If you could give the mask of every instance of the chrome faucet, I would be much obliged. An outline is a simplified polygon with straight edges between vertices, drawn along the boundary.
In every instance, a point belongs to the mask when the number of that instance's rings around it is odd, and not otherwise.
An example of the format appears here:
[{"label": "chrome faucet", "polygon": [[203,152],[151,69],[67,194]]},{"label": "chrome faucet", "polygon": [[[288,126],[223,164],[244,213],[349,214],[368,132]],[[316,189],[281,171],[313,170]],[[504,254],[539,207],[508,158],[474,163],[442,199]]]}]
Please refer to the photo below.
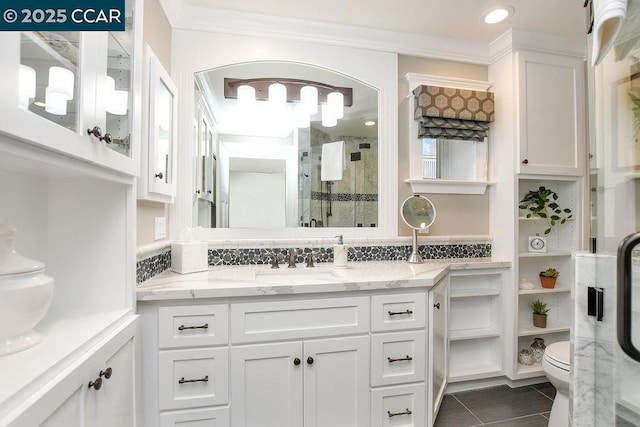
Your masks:
[{"label": "chrome faucet", "polygon": [[297,250],[294,248],[290,248],[289,253],[289,259],[288,268],[296,268],[296,266]]},{"label": "chrome faucet", "polygon": [[320,254],[319,252],[312,252],[314,251],[307,253],[306,260],[306,267],[314,267],[314,259],[313,257]]}]

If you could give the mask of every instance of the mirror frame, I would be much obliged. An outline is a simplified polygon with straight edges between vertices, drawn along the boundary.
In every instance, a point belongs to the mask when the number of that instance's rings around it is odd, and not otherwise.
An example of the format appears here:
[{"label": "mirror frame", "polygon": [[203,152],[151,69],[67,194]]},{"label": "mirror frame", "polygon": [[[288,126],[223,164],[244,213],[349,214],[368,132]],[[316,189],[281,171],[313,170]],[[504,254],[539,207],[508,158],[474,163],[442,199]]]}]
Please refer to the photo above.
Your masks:
[{"label": "mirror frame", "polygon": [[[314,66],[350,76],[378,89],[379,123],[378,128],[379,150],[378,173],[379,227],[347,228],[336,227],[318,228],[247,229],[229,228],[194,228],[194,238],[202,240],[287,239],[308,239],[322,237],[332,238],[338,234],[353,238],[372,237],[396,237],[398,232],[398,166],[398,93],[397,54],[337,46],[226,34],[179,30],[174,32],[173,45],[181,47],[172,52],[172,73],[180,94],[178,98],[180,105],[178,116],[178,141],[183,141],[179,149],[178,160],[178,190],[171,214],[170,239],[177,239],[180,230],[192,226],[192,205],[194,193],[193,146],[192,124],[194,111],[194,73],[228,65],[261,61],[279,61],[292,62]],[[202,52],[214,52],[205,56]]]}]

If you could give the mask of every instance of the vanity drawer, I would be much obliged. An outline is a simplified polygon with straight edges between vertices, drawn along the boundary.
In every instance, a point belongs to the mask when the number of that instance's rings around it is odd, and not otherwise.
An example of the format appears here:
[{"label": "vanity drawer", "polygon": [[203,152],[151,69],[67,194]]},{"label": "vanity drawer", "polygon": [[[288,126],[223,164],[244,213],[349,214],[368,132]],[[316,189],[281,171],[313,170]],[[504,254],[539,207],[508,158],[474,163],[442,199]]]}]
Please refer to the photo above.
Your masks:
[{"label": "vanity drawer", "polygon": [[344,298],[288,301],[284,301],[232,304],[231,308],[232,336],[232,342],[237,343],[330,336],[365,333],[369,331],[369,297],[350,297]]},{"label": "vanity drawer", "polygon": [[181,411],[164,412],[160,416],[160,427],[208,426],[215,427],[229,427],[229,407],[222,407],[220,408],[203,408]]},{"label": "vanity drawer", "polygon": [[377,295],[372,297],[371,301],[372,305],[371,309],[372,315],[372,331],[385,331],[405,329],[421,328],[425,328],[425,293],[406,293],[408,294],[386,295]]},{"label": "vanity drawer", "polygon": [[371,413],[372,427],[394,427],[398,426],[409,427],[421,427],[425,426],[425,388],[424,384],[409,385],[383,388],[371,391]]},{"label": "vanity drawer", "polygon": [[409,331],[372,335],[371,348],[371,385],[376,386],[425,381],[426,350],[425,331]]},{"label": "vanity drawer", "polygon": [[221,345],[228,343],[228,306],[224,304],[212,305],[168,306],[159,307],[158,319],[159,323],[159,348],[170,348],[204,346]]},{"label": "vanity drawer", "polygon": [[159,410],[188,408],[224,404],[228,403],[229,387],[229,367],[228,348],[178,350],[159,351]]}]

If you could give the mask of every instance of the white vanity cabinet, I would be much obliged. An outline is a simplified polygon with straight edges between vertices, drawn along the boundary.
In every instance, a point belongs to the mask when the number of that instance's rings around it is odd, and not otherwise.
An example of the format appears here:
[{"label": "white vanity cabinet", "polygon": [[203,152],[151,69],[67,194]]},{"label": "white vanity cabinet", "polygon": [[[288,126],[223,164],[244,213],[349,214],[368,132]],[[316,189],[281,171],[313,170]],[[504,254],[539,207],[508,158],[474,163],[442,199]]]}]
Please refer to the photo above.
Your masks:
[{"label": "white vanity cabinet", "polygon": [[[0,111],[3,132],[19,140],[42,147],[132,176],[138,175],[139,120],[134,120],[135,115],[139,114],[140,96],[137,90],[141,74],[139,63],[141,45],[142,1],[127,0],[125,4],[126,32],[4,32],[0,38],[0,50],[3,54],[0,73],[3,83],[0,89]],[[97,127],[100,132],[88,133]]]},{"label": "white vanity cabinet", "polygon": [[583,174],[585,138],[584,60],[579,57],[532,51],[522,49],[516,52],[516,95],[518,148],[519,146],[517,172],[521,174],[538,174],[579,176]]},{"label": "white vanity cabinet", "polygon": [[135,425],[135,342],[138,322],[137,317],[124,324],[89,351],[69,369],[68,373],[63,376],[55,378],[44,386],[27,401],[2,420],[2,425],[19,427],[36,425],[49,426],[131,426]]}]

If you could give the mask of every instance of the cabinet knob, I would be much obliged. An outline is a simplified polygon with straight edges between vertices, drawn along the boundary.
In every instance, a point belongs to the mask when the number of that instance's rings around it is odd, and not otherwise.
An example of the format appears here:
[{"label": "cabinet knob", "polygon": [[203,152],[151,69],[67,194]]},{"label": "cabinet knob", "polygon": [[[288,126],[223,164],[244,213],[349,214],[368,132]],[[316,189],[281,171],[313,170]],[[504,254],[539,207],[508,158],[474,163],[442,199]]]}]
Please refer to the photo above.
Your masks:
[{"label": "cabinet knob", "polygon": [[163,179],[164,175],[163,172],[158,172],[160,173],[156,173],[155,176],[156,178]]},{"label": "cabinet knob", "polygon": [[307,359],[307,364],[312,365],[314,362],[314,358],[310,356]]},{"label": "cabinet knob", "polygon": [[93,388],[96,390],[100,390],[100,389],[102,385],[102,378],[99,377],[94,380],[95,381],[90,381],[88,385],[88,388]]},{"label": "cabinet knob", "polygon": [[100,375],[100,377],[104,376],[106,379],[110,379],[113,371],[111,367],[109,367],[103,371],[100,371],[99,377]]},{"label": "cabinet knob", "polygon": [[439,310],[440,308],[440,303],[437,303],[433,305],[435,308]]},{"label": "cabinet knob", "polygon": [[95,126],[92,128],[88,128],[87,131],[89,135],[92,135],[101,141],[103,141],[107,143],[107,144],[111,144],[113,141],[112,135],[110,133],[106,133],[102,136],[102,131],[100,127],[99,126]]},{"label": "cabinet knob", "polygon": [[300,365],[301,361],[300,359],[296,357],[294,360],[294,362],[293,362],[295,366],[296,366]]},{"label": "cabinet knob", "polygon": [[527,163],[528,165],[528,159],[523,159],[521,163],[526,165]]}]

